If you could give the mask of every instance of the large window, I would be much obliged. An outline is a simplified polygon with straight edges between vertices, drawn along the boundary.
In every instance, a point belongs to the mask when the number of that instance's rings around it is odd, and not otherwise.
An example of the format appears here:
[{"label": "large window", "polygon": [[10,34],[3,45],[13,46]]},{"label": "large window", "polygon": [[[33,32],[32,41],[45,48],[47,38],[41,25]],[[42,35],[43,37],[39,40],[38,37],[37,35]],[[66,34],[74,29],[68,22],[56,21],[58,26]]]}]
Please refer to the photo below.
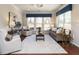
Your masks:
[{"label": "large window", "polygon": [[67,11],[69,12],[66,12],[58,16],[57,15],[57,19],[56,23],[57,27],[63,27],[65,29],[71,29],[71,11]]},{"label": "large window", "polygon": [[49,30],[50,29],[50,25],[51,21],[50,23],[51,19],[50,17],[28,17],[27,20],[27,24],[28,28],[34,28],[37,27],[35,28],[40,27],[43,29],[41,30]]}]

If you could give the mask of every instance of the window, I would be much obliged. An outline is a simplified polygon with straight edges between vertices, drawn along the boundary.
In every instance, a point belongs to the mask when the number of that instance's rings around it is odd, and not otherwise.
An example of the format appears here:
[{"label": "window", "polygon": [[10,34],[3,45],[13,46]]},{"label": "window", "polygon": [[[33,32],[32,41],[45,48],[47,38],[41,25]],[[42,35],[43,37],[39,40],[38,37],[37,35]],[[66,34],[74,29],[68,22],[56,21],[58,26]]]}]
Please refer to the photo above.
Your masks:
[{"label": "window", "polygon": [[50,17],[45,17],[44,20],[44,30],[49,30],[50,28],[50,19],[51,21]]},{"label": "window", "polygon": [[69,29],[71,29],[71,11],[69,11],[65,13],[65,19],[64,28]]},{"label": "window", "polygon": [[49,30],[50,28],[50,26],[51,22],[50,24],[51,18],[49,17],[29,17],[27,18],[27,22],[28,30],[30,28],[34,28],[41,27],[42,30]]},{"label": "window", "polygon": [[67,11],[69,12],[66,12],[58,16],[57,17],[56,23],[57,27],[63,27],[65,29],[71,29],[71,11]]},{"label": "window", "polygon": [[36,28],[39,27],[43,28],[42,27],[42,17],[37,17],[36,20]]},{"label": "window", "polygon": [[33,28],[34,26],[34,17],[30,17],[28,18],[27,19],[27,24],[28,28]]},{"label": "window", "polygon": [[59,15],[59,25],[57,26],[62,27],[63,27],[64,19],[64,14],[60,14],[62,15]]}]

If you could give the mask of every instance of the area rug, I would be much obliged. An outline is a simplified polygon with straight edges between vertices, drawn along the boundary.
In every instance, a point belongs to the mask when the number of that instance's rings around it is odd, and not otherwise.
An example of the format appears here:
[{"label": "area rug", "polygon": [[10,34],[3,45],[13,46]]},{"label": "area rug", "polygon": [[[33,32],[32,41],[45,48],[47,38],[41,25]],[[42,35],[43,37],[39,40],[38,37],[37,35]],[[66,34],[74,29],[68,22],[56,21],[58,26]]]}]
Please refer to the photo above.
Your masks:
[{"label": "area rug", "polygon": [[48,35],[45,35],[45,41],[41,40],[36,41],[36,35],[33,35],[26,37],[22,43],[22,50],[14,53],[12,54],[67,54],[67,51],[62,48],[57,42]]}]

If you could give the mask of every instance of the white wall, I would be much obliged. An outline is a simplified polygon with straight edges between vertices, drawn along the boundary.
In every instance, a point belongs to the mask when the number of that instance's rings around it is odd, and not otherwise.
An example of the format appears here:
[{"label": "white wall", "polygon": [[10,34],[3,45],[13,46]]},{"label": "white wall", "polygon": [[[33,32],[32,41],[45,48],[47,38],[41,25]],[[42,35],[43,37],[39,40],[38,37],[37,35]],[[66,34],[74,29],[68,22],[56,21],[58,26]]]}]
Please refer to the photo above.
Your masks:
[{"label": "white wall", "polygon": [[72,24],[72,30],[74,41],[73,39],[72,43],[79,47],[79,4],[74,4],[72,10],[72,19],[71,24],[72,22],[71,26]]},{"label": "white wall", "polygon": [[22,19],[21,12],[17,7],[13,5],[10,5],[6,4],[8,5],[4,4],[0,4],[0,27],[4,27],[8,25],[8,19],[9,21],[8,14],[9,10],[10,11],[16,14],[19,21],[23,20]]},{"label": "white wall", "polygon": [[68,5],[69,4],[63,4],[54,12],[58,12],[59,11]]},{"label": "white wall", "polygon": [[23,21],[23,26],[26,26],[27,28],[27,22],[26,13],[25,11],[22,15],[22,20],[23,18],[22,23]]},{"label": "white wall", "polygon": [[56,27],[55,22],[56,24],[56,14],[54,13],[52,13],[51,24],[52,28]]}]

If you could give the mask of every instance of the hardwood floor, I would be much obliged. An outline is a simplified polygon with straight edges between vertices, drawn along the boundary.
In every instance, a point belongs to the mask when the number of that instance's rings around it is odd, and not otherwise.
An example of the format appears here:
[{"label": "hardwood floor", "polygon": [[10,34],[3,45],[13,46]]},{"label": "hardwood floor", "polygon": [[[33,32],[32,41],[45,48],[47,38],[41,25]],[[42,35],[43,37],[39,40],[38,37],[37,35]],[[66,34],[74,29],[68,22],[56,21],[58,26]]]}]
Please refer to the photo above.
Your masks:
[{"label": "hardwood floor", "polygon": [[65,44],[59,43],[68,53],[68,55],[79,55],[79,47],[75,46],[75,45],[67,43]]}]

